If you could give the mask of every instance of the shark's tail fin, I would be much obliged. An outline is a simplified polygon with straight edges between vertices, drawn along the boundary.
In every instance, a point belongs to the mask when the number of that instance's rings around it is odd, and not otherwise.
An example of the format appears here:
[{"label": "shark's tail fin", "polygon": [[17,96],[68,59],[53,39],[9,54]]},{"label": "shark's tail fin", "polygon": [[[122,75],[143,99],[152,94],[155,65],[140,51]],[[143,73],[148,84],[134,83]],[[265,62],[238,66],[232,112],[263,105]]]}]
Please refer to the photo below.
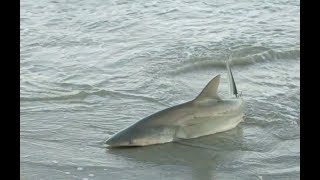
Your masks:
[{"label": "shark's tail fin", "polygon": [[231,96],[234,95],[237,97],[238,97],[238,94],[236,86],[232,73],[231,69],[229,65],[229,60],[226,60],[226,65],[228,73],[229,85],[229,93]]}]

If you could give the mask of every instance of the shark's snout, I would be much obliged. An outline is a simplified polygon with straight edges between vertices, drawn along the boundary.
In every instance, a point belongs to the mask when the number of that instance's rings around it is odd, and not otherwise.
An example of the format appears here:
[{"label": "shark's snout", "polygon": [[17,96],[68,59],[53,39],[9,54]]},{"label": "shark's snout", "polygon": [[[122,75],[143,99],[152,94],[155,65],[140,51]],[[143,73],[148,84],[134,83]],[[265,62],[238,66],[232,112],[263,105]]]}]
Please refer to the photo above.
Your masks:
[{"label": "shark's snout", "polygon": [[121,134],[123,133],[119,133],[117,134],[116,134],[108,139],[106,142],[106,144],[112,147],[126,146],[130,146],[130,140],[126,138],[126,137]]}]

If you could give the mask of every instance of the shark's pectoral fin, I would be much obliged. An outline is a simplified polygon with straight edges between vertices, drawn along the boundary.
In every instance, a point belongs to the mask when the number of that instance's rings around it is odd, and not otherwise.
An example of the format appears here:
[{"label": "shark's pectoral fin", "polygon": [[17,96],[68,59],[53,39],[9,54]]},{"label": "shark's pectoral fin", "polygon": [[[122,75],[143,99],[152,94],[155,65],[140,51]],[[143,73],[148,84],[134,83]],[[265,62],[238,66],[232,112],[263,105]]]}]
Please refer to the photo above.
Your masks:
[{"label": "shark's pectoral fin", "polygon": [[206,86],[202,91],[195,99],[194,101],[201,101],[205,99],[211,98],[212,100],[212,98],[216,99],[220,99],[217,92],[218,90],[218,88],[220,80],[220,75],[218,75],[214,77]]},{"label": "shark's pectoral fin", "polygon": [[228,115],[217,115],[213,117],[212,116],[202,117],[196,117],[183,123],[180,127],[176,132],[176,138],[186,139],[190,138],[194,138],[206,135],[213,134],[231,129],[241,122],[243,115],[241,114],[230,114]]},{"label": "shark's pectoral fin", "polygon": [[200,136],[204,134],[202,133],[206,134],[207,130],[206,129],[210,127],[205,127],[208,123],[206,122],[211,121],[212,121],[212,117],[202,117],[200,118],[194,118],[185,123],[178,128],[175,135],[175,139],[183,139],[199,137]]}]

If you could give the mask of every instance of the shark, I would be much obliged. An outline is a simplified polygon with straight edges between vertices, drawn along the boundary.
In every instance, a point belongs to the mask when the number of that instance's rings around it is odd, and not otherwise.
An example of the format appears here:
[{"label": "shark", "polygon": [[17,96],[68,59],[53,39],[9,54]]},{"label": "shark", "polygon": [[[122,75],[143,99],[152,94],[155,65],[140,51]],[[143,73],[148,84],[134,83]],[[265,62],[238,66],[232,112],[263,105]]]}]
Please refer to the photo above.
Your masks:
[{"label": "shark", "polygon": [[233,76],[231,69],[228,62],[226,62],[227,73],[229,82],[229,96],[226,98],[222,98],[218,93],[218,88],[220,81],[221,74],[216,76],[210,81],[196,98],[190,101],[164,109],[140,120],[110,137],[105,143],[111,148],[116,147],[142,146],[172,142],[178,141],[182,139],[190,139],[222,132],[235,128],[244,118],[245,105],[242,96],[238,94],[237,88]]}]

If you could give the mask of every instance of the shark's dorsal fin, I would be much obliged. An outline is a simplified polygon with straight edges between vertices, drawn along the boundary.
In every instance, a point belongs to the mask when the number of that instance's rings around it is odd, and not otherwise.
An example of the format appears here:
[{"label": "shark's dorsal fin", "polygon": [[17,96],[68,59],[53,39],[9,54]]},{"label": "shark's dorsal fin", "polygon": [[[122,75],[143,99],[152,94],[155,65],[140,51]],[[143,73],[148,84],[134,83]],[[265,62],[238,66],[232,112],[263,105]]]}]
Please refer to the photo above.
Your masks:
[{"label": "shark's dorsal fin", "polygon": [[220,75],[218,75],[214,77],[206,86],[202,91],[195,99],[195,101],[199,101],[210,98],[219,99],[220,101],[220,99],[217,92],[218,90],[218,88],[220,80]]}]

